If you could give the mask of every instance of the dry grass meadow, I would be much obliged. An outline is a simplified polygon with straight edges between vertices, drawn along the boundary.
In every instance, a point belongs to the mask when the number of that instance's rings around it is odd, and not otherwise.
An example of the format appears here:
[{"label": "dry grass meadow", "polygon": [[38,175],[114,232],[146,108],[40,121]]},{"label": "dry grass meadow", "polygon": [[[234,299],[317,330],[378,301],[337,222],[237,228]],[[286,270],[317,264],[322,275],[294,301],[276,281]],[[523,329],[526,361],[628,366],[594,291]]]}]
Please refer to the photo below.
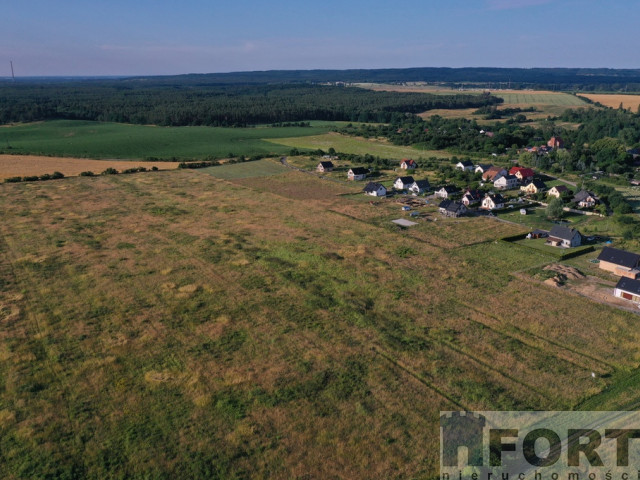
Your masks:
[{"label": "dry grass meadow", "polygon": [[580,93],[580,96],[586,97],[594,102],[597,102],[605,106],[613,108],[618,108],[622,104],[624,109],[627,109],[637,113],[640,103],[640,95],[628,94],[588,94]]},{"label": "dry grass meadow", "polygon": [[98,174],[110,167],[120,171],[131,168],[144,167],[149,169],[155,166],[162,170],[178,168],[178,162],[155,162],[108,160],[97,160],[78,158],[67,158],[27,155],[0,155],[0,181],[9,178],[19,176],[37,176],[58,171],[67,176],[77,176],[82,172],[89,171]]},{"label": "dry grass meadow", "polygon": [[453,409],[571,409],[588,400],[598,407],[598,394],[626,379],[640,361],[638,317],[511,273],[552,262],[553,258],[495,241],[499,237],[519,232],[521,228],[484,218],[445,221],[427,206],[417,227],[404,231],[389,222],[402,214],[393,201],[371,205],[363,195],[353,195],[354,187],[291,171],[264,177],[230,178],[231,165],[203,171],[179,171],[0,185],[0,405],[0,475],[4,478],[84,476],[95,478],[435,478],[438,465],[438,412]]}]

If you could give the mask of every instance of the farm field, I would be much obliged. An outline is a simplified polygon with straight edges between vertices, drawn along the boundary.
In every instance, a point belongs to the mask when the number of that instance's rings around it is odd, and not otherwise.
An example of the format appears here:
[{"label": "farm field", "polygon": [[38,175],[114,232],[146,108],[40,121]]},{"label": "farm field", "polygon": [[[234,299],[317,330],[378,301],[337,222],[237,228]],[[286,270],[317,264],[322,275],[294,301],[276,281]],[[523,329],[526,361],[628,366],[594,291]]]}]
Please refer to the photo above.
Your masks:
[{"label": "farm field", "polygon": [[161,170],[178,168],[178,162],[119,161],[115,160],[97,160],[77,158],[69,158],[23,155],[0,155],[0,181],[8,178],[20,176],[37,176],[58,171],[67,176],[77,176],[82,172],[89,171],[98,174],[108,168],[114,168],[120,171],[131,168],[142,167],[149,169],[155,166]]},{"label": "farm field", "polygon": [[635,113],[640,105],[640,95],[634,94],[594,94],[580,93],[579,95],[587,98],[595,102],[597,102],[605,106],[613,108],[618,108],[622,104],[624,109],[628,109]]},{"label": "farm field", "polygon": [[126,176],[82,177],[42,183],[0,185],[0,359],[0,474],[3,478],[84,476],[126,478],[434,478],[438,467],[438,418],[440,410],[570,409],[588,401],[590,408],[623,406],[607,393],[625,384],[624,406],[637,401],[640,329],[637,316],[511,274],[556,260],[542,252],[526,253],[494,239],[526,230],[488,218],[442,219],[428,206],[418,226],[403,231],[388,221],[402,215],[396,202],[369,203],[364,196],[351,196],[354,187],[291,171],[265,177],[281,166],[264,162]]},{"label": "farm field", "polygon": [[267,141],[286,146],[289,148],[318,149],[327,150],[332,147],[338,152],[362,155],[369,154],[385,158],[394,159],[425,157],[435,156],[444,158],[448,158],[453,155],[443,150],[422,150],[410,147],[398,146],[379,140],[356,137],[346,136],[333,132],[312,136],[285,138],[278,138],[270,139]]},{"label": "farm field", "polygon": [[208,157],[225,158],[231,154],[247,156],[272,153],[277,155],[286,153],[289,148],[263,140],[271,138],[315,135],[327,132],[334,123],[316,122],[310,127],[282,127],[234,128],[210,127],[162,127],[81,121],[56,120],[52,121],[0,127],[0,149],[2,153],[42,155],[104,159],[145,159],[152,157],[163,159],[203,159]]},{"label": "farm field", "polygon": [[262,160],[254,161],[242,163],[230,164],[206,168],[199,171],[223,179],[234,179],[258,177],[266,177],[281,174],[290,171],[280,163],[272,159],[264,159]]}]

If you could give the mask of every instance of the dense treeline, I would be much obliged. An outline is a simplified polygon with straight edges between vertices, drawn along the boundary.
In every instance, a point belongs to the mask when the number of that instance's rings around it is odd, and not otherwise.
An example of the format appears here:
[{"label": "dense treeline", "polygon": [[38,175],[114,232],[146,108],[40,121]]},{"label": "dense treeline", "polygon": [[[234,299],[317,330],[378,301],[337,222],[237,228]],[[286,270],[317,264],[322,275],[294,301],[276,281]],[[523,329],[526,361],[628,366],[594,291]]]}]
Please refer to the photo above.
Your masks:
[{"label": "dense treeline", "polygon": [[417,113],[436,108],[471,108],[497,104],[503,100],[489,95],[435,95],[420,93],[376,92],[364,89],[333,86],[295,85],[227,86],[134,86],[111,81],[106,83],[92,82],[6,85],[0,88],[0,123],[37,121],[52,119],[90,120],[170,126],[199,125],[216,126],[245,126],[249,124],[293,122],[312,120],[374,122],[388,122],[407,113]]},{"label": "dense treeline", "polygon": [[[626,90],[640,90],[640,69],[574,68],[497,68],[475,67],[473,68],[424,68],[325,70],[282,70],[165,76],[123,78],[119,79],[101,79],[100,82],[137,87],[141,85],[146,86],[218,86],[224,84],[267,84],[301,82],[326,83],[344,82],[349,83],[367,82],[378,83],[438,82],[444,85],[466,87],[470,86],[496,88],[501,87],[592,91],[601,90],[611,91]],[[66,80],[52,78],[45,81],[59,83]]]}]

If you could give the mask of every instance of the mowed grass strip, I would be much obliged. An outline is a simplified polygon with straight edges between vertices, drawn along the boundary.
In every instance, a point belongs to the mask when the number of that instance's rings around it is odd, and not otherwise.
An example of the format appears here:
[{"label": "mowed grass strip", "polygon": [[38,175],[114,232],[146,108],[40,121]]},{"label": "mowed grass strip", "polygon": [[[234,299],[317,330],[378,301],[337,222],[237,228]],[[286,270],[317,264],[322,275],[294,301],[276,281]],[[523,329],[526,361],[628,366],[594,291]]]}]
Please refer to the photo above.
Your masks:
[{"label": "mowed grass strip", "polygon": [[263,127],[255,128],[189,127],[164,127],[83,121],[57,120],[51,121],[0,127],[0,149],[5,153],[105,159],[144,159],[150,157],[169,159],[173,157],[180,159],[216,157],[223,158],[232,154],[244,156],[286,153],[289,149],[263,140],[280,137],[293,137],[325,133],[331,128],[330,124],[319,122],[310,127]]},{"label": "mowed grass strip", "polygon": [[260,177],[266,177],[290,172],[291,170],[281,164],[281,163],[271,159],[264,159],[262,160],[224,165],[200,169],[199,172],[205,173],[221,179],[236,179]]},{"label": "mowed grass strip", "polygon": [[416,148],[401,146],[396,146],[381,140],[361,138],[341,135],[334,132],[326,134],[302,137],[270,139],[267,141],[293,148],[312,150],[321,149],[325,151],[332,147],[339,152],[359,155],[363,156],[367,154],[384,158],[395,159],[424,157],[425,158],[432,156],[448,158],[453,155],[445,151],[421,150]]}]

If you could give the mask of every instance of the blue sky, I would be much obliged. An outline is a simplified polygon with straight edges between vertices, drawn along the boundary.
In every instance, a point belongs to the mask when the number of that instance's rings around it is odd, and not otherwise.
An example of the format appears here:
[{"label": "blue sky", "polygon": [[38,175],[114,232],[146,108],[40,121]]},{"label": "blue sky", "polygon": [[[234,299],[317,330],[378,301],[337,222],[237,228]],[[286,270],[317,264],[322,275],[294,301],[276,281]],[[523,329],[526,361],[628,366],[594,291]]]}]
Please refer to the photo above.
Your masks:
[{"label": "blue sky", "polygon": [[208,0],[0,0],[0,76],[10,76],[9,60],[13,60],[16,75],[141,75],[219,72],[278,69],[315,69],[491,66],[496,67],[589,67],[640,68],[638,58],[640,3],[636,0],[398,0],[327,0],[310,2],[305,0]]}]

